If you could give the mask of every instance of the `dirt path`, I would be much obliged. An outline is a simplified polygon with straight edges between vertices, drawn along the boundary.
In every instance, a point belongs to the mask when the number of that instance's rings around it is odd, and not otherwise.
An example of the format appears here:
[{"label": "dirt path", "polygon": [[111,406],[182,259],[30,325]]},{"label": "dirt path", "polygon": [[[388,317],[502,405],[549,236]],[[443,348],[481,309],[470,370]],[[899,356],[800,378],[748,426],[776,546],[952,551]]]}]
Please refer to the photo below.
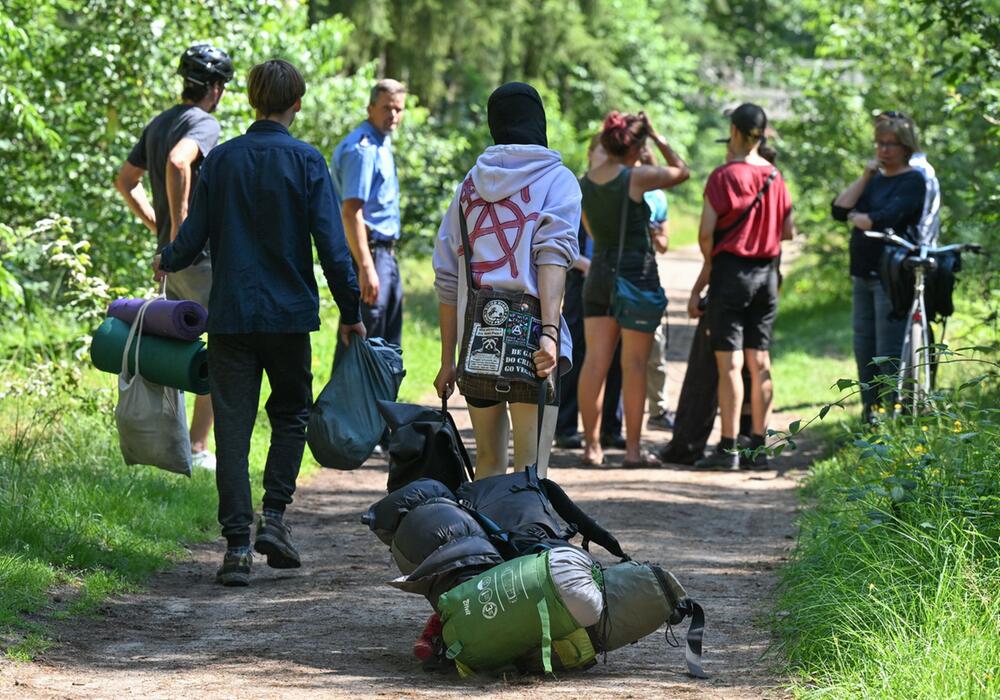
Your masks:
[{"label": "dirt path", "polygon": [[[78,619],[53,630],[58,644],[31,665],[0,661],[0,698],[102,698],[397,697],[481,696],[529,698],[581,696],[715,698],[785,698],[782,681],[764,655],[770,640],[761,619],[767,614],[775,569],[794,543],[795,471],[812,456],[802,450],[779,461],[780,472],[700,473],[682,469],[632,470],[578,468],[579,452],[558,452],[551,474],[584,509],[597,517],[635,558],[657,562],[672,570],[707,612],[705,667],[712,679],[695,681],[684,674],[683,651],[667,647],[660,633],[609,655],[606,664],[553,680],[468,681],[423,673],[409,651],[430,611],[425,600],[382,584],[398,575],[387,550],[359,521],[359,514],[385,493],[385,464],[378,461],[352,473],[323,471],[302,485],[289,517],[304,558],[304,568],[290,572],[271,570],[258,560],[249,589],[223,589],[212,582],[222,542],[193,547],[190,559],[153,579],[146,591],[108,601],[99,619]],[[671,300],[671,396],[676,400],[692,330],[683,312],[688,286],[697,271],[698,253],[685,250],[667,255],[663,278]],[[667,433],[648,433],[650,444],[665,441]],[[609,464],[620,464],[621,453],[609,452]],[[467,414],[458,410],[456,418],[467,425]],[[792,417],[777,417],[779,427]]]}]

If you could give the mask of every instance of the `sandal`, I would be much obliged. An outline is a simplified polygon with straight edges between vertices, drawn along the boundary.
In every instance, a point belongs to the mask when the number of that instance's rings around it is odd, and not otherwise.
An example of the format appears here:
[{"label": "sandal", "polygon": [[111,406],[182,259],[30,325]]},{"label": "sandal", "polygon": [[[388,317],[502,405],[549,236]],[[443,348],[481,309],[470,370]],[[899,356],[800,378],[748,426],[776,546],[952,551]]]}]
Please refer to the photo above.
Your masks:
[{"label": "sandal", "polygon": [[634,469],[657,468],[662,466],[661,460],[656,456],[649,452],[644,452],[639,460],[634,461],[626,459],[622,462],[622,467],[628,469]]},{"label": "sandal", "polygon": [[590,457],[583,457],[581,461],[583,466],[588,467],[599,467],[604,466],[605,462],[605,455],[602,454],[599,459],[594,459]]}]

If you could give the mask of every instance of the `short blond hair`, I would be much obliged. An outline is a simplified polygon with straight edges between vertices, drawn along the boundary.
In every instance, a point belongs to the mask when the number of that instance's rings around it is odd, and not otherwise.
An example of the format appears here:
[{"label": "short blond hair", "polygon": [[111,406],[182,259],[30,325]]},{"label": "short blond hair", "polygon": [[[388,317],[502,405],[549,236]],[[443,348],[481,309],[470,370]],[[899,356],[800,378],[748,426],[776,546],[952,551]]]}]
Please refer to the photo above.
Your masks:
[{"label": "short blond hair", "polygon": [[374,105],[381,94],[386,93],[392,95],[399,95],[397,94],[407,95],[407,89],[405,84],[396,80],[387,78],[378,81],[372,88],[370,93],[369,106]]},{"label": "short blond hair", "polygon": [[247,91],[250,105],[263,116],[283,113],[293,106],[306,92],[305,81],[297,69],[290,63],[281,59],[273,59],[254,66],[249,73]]},{"label": "short blond hair", "polygon": [[919,143],[915,126],[911,119],[904,117],[894,117],[881,116],[876,120],[875,129],[875,134],[888,133],[895,135],[906,152],[908,157],[919,150]]}]

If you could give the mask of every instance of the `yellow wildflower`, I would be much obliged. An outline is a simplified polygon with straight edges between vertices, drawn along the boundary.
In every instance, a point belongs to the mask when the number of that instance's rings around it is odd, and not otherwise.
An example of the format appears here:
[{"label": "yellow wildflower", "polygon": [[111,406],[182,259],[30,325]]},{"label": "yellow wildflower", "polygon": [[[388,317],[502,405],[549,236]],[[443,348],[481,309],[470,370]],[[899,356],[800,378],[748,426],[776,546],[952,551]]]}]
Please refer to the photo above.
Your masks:
[{"label": "yellow wildflower", "polygon": [[954,422],[954,425],[953,432],[961,432],[962,430],[962,425],[961,421],[956,419]]},{"label": "yellow wildflower", "polygon": [[878,409],[878,413],[881,414],[885,414],[886,412],[885,408],[880,406]]},{"label": "yellow wildflower", "polygon": [[914,447],[914,451],[918,454],[923,454],[926,450],[924,446],[919,444]]},{"label": "yellow wildflower", "polygon": [[923,432],[928,432],[929,429],[927,425],[923,425],[922,424],[921,429]]},{"label": "yellow wildflower", "polygon": [[897,411],[901,411],[903,407],[902,406],[900,403],[895,403],[894,406],[894,410]]}]

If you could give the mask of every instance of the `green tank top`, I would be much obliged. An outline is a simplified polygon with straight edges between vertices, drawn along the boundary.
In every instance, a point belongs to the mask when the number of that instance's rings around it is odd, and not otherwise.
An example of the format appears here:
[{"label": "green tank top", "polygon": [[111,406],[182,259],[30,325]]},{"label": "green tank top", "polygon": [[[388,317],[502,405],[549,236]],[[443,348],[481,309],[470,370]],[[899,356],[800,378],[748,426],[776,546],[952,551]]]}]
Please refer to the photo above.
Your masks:
[{"label": "green tank top", "polygon": [[[623,168],[619,175],[604,184],[596,184],[585,175],[580,180],[582,196],[582,207],[587,219],[594,242],[594,253],[610,250],[618,250],[622,200],[628,197],[628,188],[630,168]],[[628,210],[626,218],[624,250],[629,251],[652,251],[648,228],[651,212],[645,201],[639,202],[628,199]]]}]

